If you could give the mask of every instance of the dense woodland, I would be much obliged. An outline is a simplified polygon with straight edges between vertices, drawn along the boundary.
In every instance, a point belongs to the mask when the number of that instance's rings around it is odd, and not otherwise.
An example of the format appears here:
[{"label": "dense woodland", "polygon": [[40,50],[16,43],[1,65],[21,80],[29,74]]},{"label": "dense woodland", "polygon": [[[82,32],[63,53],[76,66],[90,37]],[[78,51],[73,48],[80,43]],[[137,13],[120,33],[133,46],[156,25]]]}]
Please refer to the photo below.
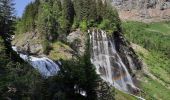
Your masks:
[{"label": "dense woodland", "polygon": [[[16,34],[26,34],[26,32],[37,31],[43,35],[44,39],[44,44],[46,49],[48,50],[48,42],[60,41],[64,42],[63,40],[70,31],[79,28],[85,32],[88,28],[93,27],[97,27],[111,31],[116,30],[120,25],[118,16],[116,11],[108,4],[106,2],[102,3],[102,0],[73,0],[36,0],[28,4],[22,17],[23,18],[16,18],[14,12],[14,5],[13,0],[1,0],[0,3],[0,52],[1,57],[0,58],[0,99],[4,100],[8,99],[17,100],[76,100],[93,100],[97,100],[96,92],[96,88],[100,79],[96,74],[94,66],[90,63],[90,53],[87,41],[86,52],[83,56],[78,56],[79,59],[65,60],[61,60],[63,64],[60,71],[57,76],[51,77],[47,79],[43,77],[28,64],[21,60],[17,54],[12,50],[11,45],[11,35]],[[79,95],[81,91],[86,91],[86,96]]]}]

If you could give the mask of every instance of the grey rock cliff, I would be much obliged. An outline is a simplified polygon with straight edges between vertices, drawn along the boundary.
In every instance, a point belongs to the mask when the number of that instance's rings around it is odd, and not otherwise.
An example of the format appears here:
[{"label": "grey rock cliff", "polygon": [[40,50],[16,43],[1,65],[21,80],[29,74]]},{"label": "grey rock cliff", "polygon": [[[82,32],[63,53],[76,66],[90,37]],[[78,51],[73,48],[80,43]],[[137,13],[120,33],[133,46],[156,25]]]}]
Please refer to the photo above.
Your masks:
[{"label": "grey rock cliff", "polygon": [[121,19],[125,20],[129,19],[127,20],[138,20],[138,21],[140,20],[145,22],[160,21],[165,20],[169,20],[170,16],[170,0],[107,0],[110,1],[113,6],[118,9],[119,15]]}]

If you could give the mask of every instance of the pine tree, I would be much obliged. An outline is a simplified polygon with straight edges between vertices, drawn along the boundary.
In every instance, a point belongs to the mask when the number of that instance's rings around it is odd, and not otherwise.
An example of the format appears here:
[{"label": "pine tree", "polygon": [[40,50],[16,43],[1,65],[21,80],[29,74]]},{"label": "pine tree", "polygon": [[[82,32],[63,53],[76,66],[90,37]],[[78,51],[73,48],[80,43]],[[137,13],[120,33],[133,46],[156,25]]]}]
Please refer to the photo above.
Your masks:
[{"label": "pine tree", "polygon": [[104,5],[102,1],[103,0],[98,0],[97,5],[97,20],[100,21],[103,19],[103,13],[104,15],[103,11],[104,9]]},{"label": "pine tree", "polygon": [[86,78],[86,84],[87,84],[85,88],[86,90],[87,96],[87,100],[97,100],[97,97],[95,89],[97,88],[98,84],[99,77],[98,76],[95,71],[95,67],[93,65],[90,60],[90,46],[89,48],[90,44],[88,39],[87,41],[86,52],[83,57],[84,64],[83,68],[84,67]]},{"label": "pine tree", "polygon": [[14,14],[14,10],[13,6],[14,6],[13,0],[1,0],[0,3],[0,25],[1,23],[0,30],[0,35],[2,38],[4,42],[6,51],[6,54],[10,57],[12,52],[11,43],[11,35],[12,35],[14,30],[14,26],[13,26],[15,18]]},{"label": "pine tree", "polygon": [[62,12],[63,20],[64,24],[63,22],[64,27],[63,25],[64,31],[65,29],[67,33],[68,32],[70,27],[71,27],[72,23],[73,23],[74,15],[74,8],[71,0],[63,0],[63,7],[62,5],[63,11]]},{"label": "pine tree", "polygon": [[90,0],[90,4],[89,7],[90,5],[89,12],[89,18],[87,19],[91,20],[96,21],[97,17],[97,4],[96,0]]}]

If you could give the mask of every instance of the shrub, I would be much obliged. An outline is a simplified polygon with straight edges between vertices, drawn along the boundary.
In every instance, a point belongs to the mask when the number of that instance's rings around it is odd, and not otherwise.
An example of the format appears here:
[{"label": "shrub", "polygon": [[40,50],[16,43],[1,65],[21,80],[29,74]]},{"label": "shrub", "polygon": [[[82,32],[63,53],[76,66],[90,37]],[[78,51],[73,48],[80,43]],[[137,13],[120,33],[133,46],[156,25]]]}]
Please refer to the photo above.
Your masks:
[{"label": "shrub", "polygon": [[88,27],[87,26],[87,21],[86,20],[82,20],[84,21],[80,22],[80,27],[82,31],[86,31]]}]

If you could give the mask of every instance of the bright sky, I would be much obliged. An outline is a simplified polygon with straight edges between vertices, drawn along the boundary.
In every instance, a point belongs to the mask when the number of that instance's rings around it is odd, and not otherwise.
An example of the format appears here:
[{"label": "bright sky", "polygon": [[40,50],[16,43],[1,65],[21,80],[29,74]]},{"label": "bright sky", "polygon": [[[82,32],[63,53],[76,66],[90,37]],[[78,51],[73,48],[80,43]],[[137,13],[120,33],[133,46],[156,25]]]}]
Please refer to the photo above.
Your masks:
[{"label": "bright sky", "polygon": [[31,2],[32,1],[34,0],[14,0],[15,5],[16,15],[19,17],[21,17],[27,4]]}]

